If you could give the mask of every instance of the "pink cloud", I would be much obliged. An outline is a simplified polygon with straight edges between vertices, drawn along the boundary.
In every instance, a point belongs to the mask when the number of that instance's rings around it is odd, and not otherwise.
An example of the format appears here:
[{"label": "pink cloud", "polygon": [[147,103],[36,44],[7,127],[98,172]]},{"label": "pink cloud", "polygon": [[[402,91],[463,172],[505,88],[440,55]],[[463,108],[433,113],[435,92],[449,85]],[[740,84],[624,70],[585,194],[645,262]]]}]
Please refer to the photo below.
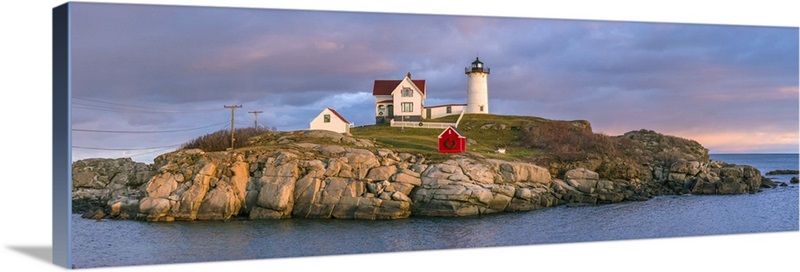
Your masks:
[{"label": "pink cloud", "polygon": [[744,130],[740,131],[704,131],[691,133],[681,134],[681,137],[692,139],[698,142],[713,153],[736,153],[767,152],[771,150],[797,150],[800,143],[800,136],[797,131],[787,130],[765,130],[759,131]]}]

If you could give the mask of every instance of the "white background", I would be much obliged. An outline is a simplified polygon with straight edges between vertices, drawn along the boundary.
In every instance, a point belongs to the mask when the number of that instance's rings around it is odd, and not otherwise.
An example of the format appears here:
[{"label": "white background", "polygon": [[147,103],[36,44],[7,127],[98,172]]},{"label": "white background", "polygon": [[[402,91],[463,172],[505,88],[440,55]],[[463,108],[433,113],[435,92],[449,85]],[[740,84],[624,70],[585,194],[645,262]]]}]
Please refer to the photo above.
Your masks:
[{"label": "white background", "polygon": [[[94,269],[90,271],[218,271],[222,270],[293,271],[328,270],[374,271],[452,270],[462,271],[545,270],[571,271],[582,270],[602,271],[699,270],[703,269],[745,271],[796,271],[800,231],[778,233],[586,243],[399,253],[297,258]],[[51,182],[51,14],[52,8],[63,3],[59,1],[3,1],[0,8],[1,32],[0,87],[4,96],[2,111],[2,172],[0,197],[2,236],[1,259],[12,270],[57,271],[62,269],[49,263],[49,256],[32,255],[21,249],[39,249],[51,246],[52,191]],[[428,1],[412,0],[390,1],[314,1],[190,1],[107,1],[103,2],[205,5],[330,10],[369,11],[438,14],[489,15],[523,17],[732,24],[800,27],[800,18],[793,1],[762,0],[758,1],[556,1],[546,4],[522,4],[533,1]]]}]

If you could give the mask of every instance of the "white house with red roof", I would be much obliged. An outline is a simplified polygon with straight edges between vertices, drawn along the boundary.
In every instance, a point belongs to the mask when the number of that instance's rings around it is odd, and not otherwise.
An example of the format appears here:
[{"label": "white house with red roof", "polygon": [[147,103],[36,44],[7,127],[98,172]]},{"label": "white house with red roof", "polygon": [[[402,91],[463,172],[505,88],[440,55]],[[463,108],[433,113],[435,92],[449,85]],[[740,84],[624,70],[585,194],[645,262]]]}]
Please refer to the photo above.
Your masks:
[{"label": "white house with red roof", "polygon": [[393,119],[396,121],[421,121],[425,119],[437,118],[443,116],[459,114],[466,108],[466,104],[453,104],[425,107],[425,100],[427,97],[426,80],[412,80],[410,72],[401,80],[375,80],[373,90],[373,95],[375,99],[375,112],[376,124],[386,123]]},{"label": "white house with red roof", "polygon": [[310,130],[327,130],[336,132],[341,133],[349,133],[351,123],[346,120],[343,116],[333,109],[329,108],[326,108],[316,116],[310,123]]},{"label": "white house with red roof", "polygon": [[425,100],[427,96],[426,80],[412,79],[410,72],[401,80],[375,80],[373,88],[373,95],[375,99],[375,116],[376,124],[386,123],[392,121],[410,121],[414,122],[442,117],[450,115],[457,115],[463,112],[470,113],[488,113],[488,94],[487,79],[489,71],[477,57],[470,67],[464,68],[468,78],[467,87],[467,104],[451,104],[425,107]]},{"label": "white house with red roof", "polygon": [[410,72],[401,80],[375,80],[373,90],[373,95],[375,99],[375,108],[376,124],[387,122],[392,119],[400,121],[418,121],[422,120],[424,109],[424,103],[426,96],[426,89],[425,80],[412,80]]}]

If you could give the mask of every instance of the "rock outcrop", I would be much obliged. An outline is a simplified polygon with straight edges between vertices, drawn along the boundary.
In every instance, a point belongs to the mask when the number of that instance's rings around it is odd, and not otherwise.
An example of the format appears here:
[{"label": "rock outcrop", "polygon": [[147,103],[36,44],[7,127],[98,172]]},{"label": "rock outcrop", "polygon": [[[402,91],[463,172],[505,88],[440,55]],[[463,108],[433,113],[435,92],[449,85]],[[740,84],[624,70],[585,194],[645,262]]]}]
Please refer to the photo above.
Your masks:
[{"label": "rock outcrop", "polygon": [[128,158],[121,159],[89,159],[77,161],[72,164],[72,205],[74,213],[94,212],[98,210],[108,210],[108,216],[126,218],[137,215],[139,202],[145,194],[143,188],[154,174],[151,165],[135,162]]},{"label": "rock outcrop", "polygon": [[[764,182],[758,169],[708,160],[707,150],[698,148],[693,144],[679,143],[680,147],[638,164],[636,170],[619,176],[605,176],[589,168],[575,167],[559,175],[531,163],[506,161],[470,155],[454,155],[435,163],[427,161],[422,155],[377,148],[369,141],[339,134],[313,131],[271,141],[290,142],[271,148],[255,148],[221,152],[205,152],[198,149],[182,150],[157,156],[153,165],[135,163],[128,159],[92,159],[73,163],[73,201],[76,213],[89,212],[86,218],[136,218],[149,221],[198,220],[228,220],[242,216],[253,220],[293,218],[396,219],[412,216],[468,216],[504,212],[529,211],[563,204],[590,205],[646,200],[655,195],[668,194],[731,194],[754,193],[771,183]],[[652,153],[666,142],[648,131],[625,135],[633,141],[648,142]],[[297,141],[312,136],[315,143]],[[347,146],[336,144],[348,141]]]},{"label": "rock outcrop", "polygon": [[660,172],[653,173],[665,188],[671,189],[675,193],[684,194],[688,193],[695,194],[731,194],[754,193],[758,191],[762,185],[760,171],[752,166],[727,164],[723,162],[714,161],[707,163],[692,161],[680,160],[672,164],[669,168],[665,168]]},{"label": "rock outcrop", "polygon": [[525,211],[558,205],[558,199],[552,194],[550,173],[545,169],[531,164],[500,161],[501,160],[483,160],[459,158],[428,166],[420,175],[420,186],[411,194],[413,214],[425,216],[462,216],[494,213],[506,211]]},{"label": "rock outcrop", "polygon": [[314,218],[381,219],[405,218],[410,215],[411,200],[408,196],[416,183],[411,170],[400,171],[397,166],[408,168],[415,156],[404,154],[405,160],[387,149],[378,152],[379,156],[367,150],[306,143],[291,144],[289,149],[236,152],[219,152],[206,154],[198,150],[181,151],[163,155],[156,159],[157,174],[150,180],[146,188],[147,195],[141,201],[139,218],[151,221],[196,220],[226,220],[238,216],[245,215],[252,219],[276,219],[293,217]]}]

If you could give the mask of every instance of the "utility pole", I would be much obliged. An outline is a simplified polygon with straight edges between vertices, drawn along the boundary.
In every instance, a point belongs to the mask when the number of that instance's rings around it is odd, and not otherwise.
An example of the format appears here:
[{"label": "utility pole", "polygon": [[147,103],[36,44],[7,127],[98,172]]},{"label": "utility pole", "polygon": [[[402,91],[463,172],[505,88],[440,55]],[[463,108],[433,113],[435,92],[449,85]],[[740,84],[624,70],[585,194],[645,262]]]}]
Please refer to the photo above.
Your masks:
[{"label": "utility pole", "polygon": [[254,114],[255,120],[255,128],[258,130],[259,129],[258,124],[258,114],[263,113],[263,111],[251,111],[247,113],[251,113]]},{"label": "utility pole", "polygon": [[230,131],[231,135],[231,149],[234,149],[234,140],[235,142],[234,133],[234,115],[235,109],[240,108],[242,108],[242,105],[235,105],[227,106],[229,105],[224,105],[224,108],[230,108],[231,110],[231,127]]}]

